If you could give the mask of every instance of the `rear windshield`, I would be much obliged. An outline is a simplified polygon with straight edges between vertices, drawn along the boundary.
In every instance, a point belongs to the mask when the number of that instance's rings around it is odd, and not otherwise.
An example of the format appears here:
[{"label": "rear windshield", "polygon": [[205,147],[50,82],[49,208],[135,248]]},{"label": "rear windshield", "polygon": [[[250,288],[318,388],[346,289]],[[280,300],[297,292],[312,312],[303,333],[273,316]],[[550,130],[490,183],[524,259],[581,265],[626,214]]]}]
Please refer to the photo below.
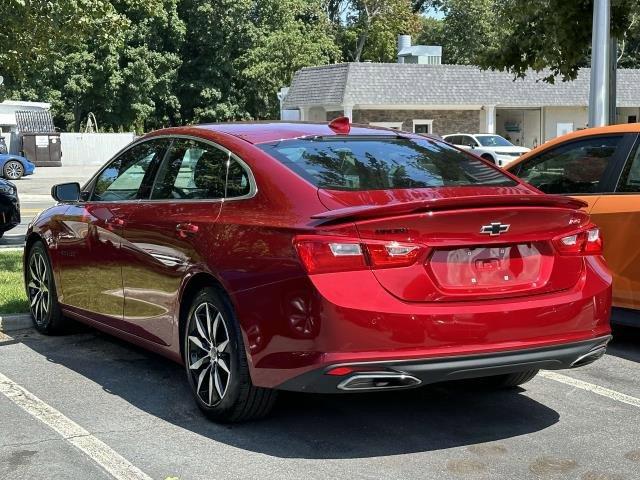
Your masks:
[{"label": "rear windshield", "polygon": [[508,186],[517,184],[498,170],[446,144],[429,139],[412,139],[396,137],[322,137],[285,140],[258,146],[317,187],[326,189],[355,191],[362,190],[418,188],[453,186]]}]

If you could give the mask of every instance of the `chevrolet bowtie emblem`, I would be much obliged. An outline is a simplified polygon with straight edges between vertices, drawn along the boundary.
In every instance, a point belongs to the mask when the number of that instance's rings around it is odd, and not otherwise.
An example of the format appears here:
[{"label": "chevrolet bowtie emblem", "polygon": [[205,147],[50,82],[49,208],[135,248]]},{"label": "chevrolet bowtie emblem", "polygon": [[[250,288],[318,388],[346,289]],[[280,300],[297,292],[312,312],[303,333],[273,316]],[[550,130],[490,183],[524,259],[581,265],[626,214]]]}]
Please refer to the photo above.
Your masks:
[{"label": "chevrolet bowtie emblem", "polygon": [[481,226],[480,234],[487,234],[491,236],[497,236],[507,232],[511,226],[507,224],[503,224],[499,222],[493,222],[488,225]]}]

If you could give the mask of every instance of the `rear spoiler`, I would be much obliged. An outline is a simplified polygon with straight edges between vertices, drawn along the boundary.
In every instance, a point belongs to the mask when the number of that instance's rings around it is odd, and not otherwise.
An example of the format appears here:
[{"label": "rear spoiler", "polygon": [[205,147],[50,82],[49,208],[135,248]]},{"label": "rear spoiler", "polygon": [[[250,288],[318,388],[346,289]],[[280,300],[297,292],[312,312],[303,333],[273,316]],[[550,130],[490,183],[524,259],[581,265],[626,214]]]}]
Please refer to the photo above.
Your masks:
[{"label": "rear spoiler", "polygon": [[496,195],[441,198],[404,202],[385,205],[368,205],[336,209],[311,215],[312,219],[321,220],[321,223],[328,223],[355,220],[360,220],[399,215],[451,209],[505,207],[541,207],[571,209],[581,209],[588,206],[587,202],[570,197],[555,195],[533,194],[529,195]]}]

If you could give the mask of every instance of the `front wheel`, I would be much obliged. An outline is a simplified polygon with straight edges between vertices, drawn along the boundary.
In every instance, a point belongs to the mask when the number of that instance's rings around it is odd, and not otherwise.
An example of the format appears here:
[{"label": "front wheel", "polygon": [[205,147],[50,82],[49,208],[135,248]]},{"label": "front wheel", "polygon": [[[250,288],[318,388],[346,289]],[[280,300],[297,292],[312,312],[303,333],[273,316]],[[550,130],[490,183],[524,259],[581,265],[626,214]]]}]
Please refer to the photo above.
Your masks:
[{"label": "front wheel", "polygon": [[498,165],[498,163],[492,156],[487,154],[484,154],[480,157],[488,161],[497,165]]},{"label": "front wheel", "polygon": [[27,259],[25,277],[30,311],[35,328],[40,332],[46,334],[60,333],[63,329],[65,320],[62,314],[58,300],[50,261],[45,247],[42,242],[36,241],[29,251]]},{"label": "front wheel", "polygon": [[253,386],[251,381],[241,333],[231,307],[213,288],[205,288],[196,295],[191,304],[185,325],[184,340],[184,361],[188,380],[199,408],[211,419],[221,422],[238,422],[263,417],[270,411],[275,401],[277,391]]},{"label": "front wheel", "polygon": [[6,163],[3,170],[4,177],[10,180],[17,180],[21,178],[24,174],[24,167],[20,162],[15,160],[11,160]]}]

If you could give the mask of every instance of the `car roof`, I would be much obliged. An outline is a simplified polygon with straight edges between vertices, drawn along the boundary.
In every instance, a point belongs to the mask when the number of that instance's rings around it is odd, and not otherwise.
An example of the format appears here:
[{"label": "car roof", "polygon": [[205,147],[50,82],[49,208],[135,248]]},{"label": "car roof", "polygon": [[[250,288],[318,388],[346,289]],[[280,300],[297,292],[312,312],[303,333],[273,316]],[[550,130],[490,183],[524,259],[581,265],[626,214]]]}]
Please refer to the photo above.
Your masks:
[{"label": "car roof", "polygon": [[539,154],[541,152],[558,145],[574,140],[594,136],[610,134],[640,133],[640,123],[630,123],[628,124],[619,124],[600,127],[589,128],[575,131],[548,141],[526,153],[507,166],[506,170],[510,170],[532,156]]},{"label": "car roof", "polygon": [[[311,136],[334,136],[339,135],[331,129],[327,123],[294,122],[266,121],[264,122],[235,122],[197,125],[184,128],[194,128],[208,131],[219,132],[237,137],[254,144]],[[414,134],[392,130],[387,128],[353,124],[350,131],[349,135],[364,135],[391,136],[404,135],[414,137]]]}]

